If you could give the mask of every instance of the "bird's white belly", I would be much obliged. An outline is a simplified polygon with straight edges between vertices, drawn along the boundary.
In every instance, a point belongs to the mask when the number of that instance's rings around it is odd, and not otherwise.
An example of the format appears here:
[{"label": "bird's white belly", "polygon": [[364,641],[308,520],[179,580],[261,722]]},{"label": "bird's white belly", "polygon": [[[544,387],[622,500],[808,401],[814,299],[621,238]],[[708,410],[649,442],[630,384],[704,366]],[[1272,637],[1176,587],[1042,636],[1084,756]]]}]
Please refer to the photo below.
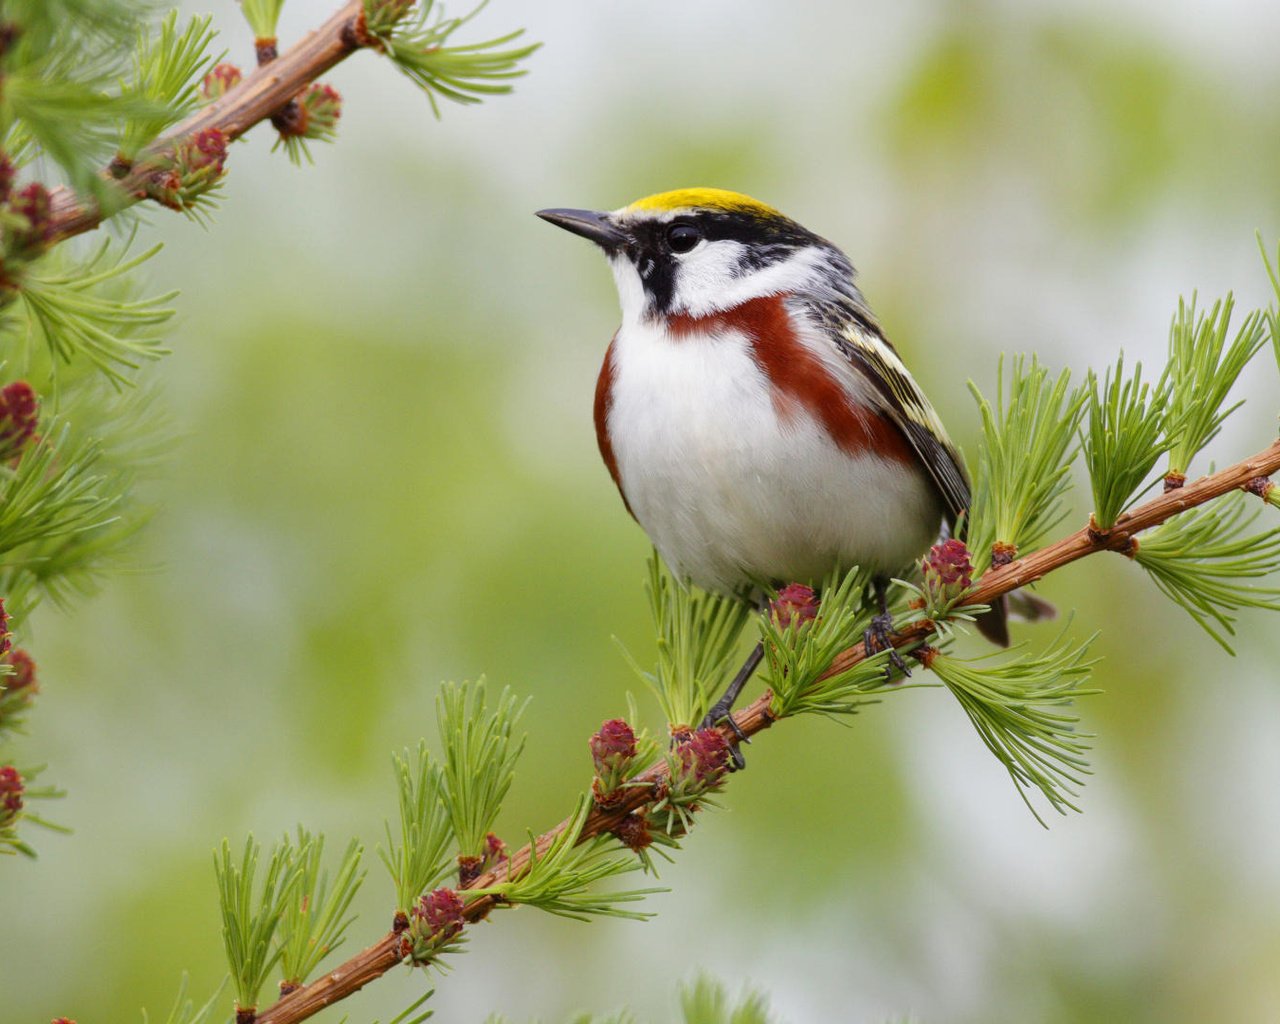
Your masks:
[{"label": "bird's white belly", "polygon": [[784,422],[775,410],[768,379],[752,357],[748,340],[735,332],[673,340],[655,330],[632,326],[617,335],[608,428],[622,487],[635,516],[672,570],[705,588],[728,592],[759,581],[818,582],[835,567],[860,566],[874,572],[896,572],[936,540],[941,518],[941,503],[922,468],[872,455],[851,455],[840,449],[819,423],[798,407]]}]

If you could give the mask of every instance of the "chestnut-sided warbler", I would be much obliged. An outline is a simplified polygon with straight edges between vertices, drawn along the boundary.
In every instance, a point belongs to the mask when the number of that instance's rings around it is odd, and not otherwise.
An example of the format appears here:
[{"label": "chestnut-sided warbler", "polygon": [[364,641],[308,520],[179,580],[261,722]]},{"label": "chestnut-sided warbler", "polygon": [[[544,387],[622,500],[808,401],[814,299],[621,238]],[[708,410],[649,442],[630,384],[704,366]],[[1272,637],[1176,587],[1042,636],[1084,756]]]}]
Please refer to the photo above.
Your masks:
[{"label": "chestnut-sided warbler", "polygon": [[[858,566],[872,574],[881,612],[867,641],[884,646],[890,626],[884,596],[886,581],[920,556],[970,505],[970,487],[962,458],[932,407],[874,318],[856,283],[853,265],[841,250],[764,203],[736,192],[694,187],[653,195],[611,212],[559,209],[540,210],[539,217],[599,244],[612,266],[624,319],[607,351],[595,394],[595,423],[600,451],[627,507],[674,573],[712,591],[741,594],[762,584],[819,583],[830,571]],[[1003,606],[980,620],[979,627],[995,642],[1008,643]]]}]

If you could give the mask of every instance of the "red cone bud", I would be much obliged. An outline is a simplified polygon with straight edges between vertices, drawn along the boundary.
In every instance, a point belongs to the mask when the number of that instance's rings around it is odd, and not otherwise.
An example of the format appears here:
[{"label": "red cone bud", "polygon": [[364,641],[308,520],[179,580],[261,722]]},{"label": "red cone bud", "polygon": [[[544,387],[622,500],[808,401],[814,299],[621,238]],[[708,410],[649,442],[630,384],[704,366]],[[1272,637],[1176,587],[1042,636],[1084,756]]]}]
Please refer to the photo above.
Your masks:
[{"label": "red cone bud", "polygon": [[313,83],[296,99],[300,113],[290,126],[290,132],[308,138],[324,140],[333,138],[342,110],[342,99],[340,93],[329,84]]},{"label": "red cone bud", "polygon": [[465,923],[463,915],[464,903],[455,890],[445,888],[439,888],[422,896],[414,910],[414,916],[425,924],[429,937],[447,940],[461,932]]},{"label": "red cone bud", "polygon": [[227,138],[223,131],[217,128],[210,128],[196,132],[183,148],[186,166],[194,172],[212,167],[218,176],[223,172],[227,155]]},{"label": "red cone bud", "polygon": [[686,779],[692,779],[704,786],[712,785],[720,779],[726,771],[730,758],[729,744],[719,730],[711,728],[697,730],[688,740],[678,748],[683,773]]},{"label": "red cone bud", "polygon": [[8,653],[12,646],[12,638],[8,628],[9,617],[7,612],[4,607],[4,599],[0,597],[0,655],[4,655]]},{"label": "red cone bud", "polygon": [[20,189],[9,205],[12,212],[26,219],[26,227],[13,233],[10,247],[24,258],[31,258],[44,250],[52,235],[51,205],[49,194],[43,185],[37,182],[33,182]]},{"label": "red cone bud", "polygon": [[240,82],[243,76],[240,68],[233,64],[224,62],[218,64],[204,76],[201,87],[201,93],[206,100],[213,100],[219,98]]},{"label": "red cone bud", "polygon": [[962,541],[953,538],[933,546],[921,564],[925,589],[932,597],[944,601],[954,600],[972,585],[973,568],[967,548]]},{"label": "red cone bud", "polygon": [[0,825],[11,823],[13,818],[23,807],[22,795],[25,788],[24,780],[15,767],[10,765],[0,766]]},{"label": "red cone bud", "polygon": [[38,686],[36,672],[36,662],[24,649],[14,649],[8,653],[6,660],[14,669],[14,673],[6,677],[0,677],[0,684],[7,695],[23,691],[29,695],[38,692]]},{"label": "red cone bud", "polygon": [[491,832],[485,836],[485,852],[484,857],[486,864],[498,862],[507,858],[507,846],[498,836]]},{"label": "red cone bud", "polygon": [[34,436],[38,420],[39,400],[31,386],[25,381],[15,381],[0,389],[0,461],[11,461],[17,458]]},{"label": "red cone bud", "polygon": [[770,610],[779,627],[785,629],[793,623],[800,625],[816,618],[819,606],[819,601],[813,589],[802,584],[792,583],[779,591],[777,597],[770,603]]},{"label": "red cone bud", "polygon": [[597,774],[618,769],[638,754],[634,732],[627,722],[621,719],[612,719],[604,722],[597,733],[593,734],[589,741],[590,749]]}]

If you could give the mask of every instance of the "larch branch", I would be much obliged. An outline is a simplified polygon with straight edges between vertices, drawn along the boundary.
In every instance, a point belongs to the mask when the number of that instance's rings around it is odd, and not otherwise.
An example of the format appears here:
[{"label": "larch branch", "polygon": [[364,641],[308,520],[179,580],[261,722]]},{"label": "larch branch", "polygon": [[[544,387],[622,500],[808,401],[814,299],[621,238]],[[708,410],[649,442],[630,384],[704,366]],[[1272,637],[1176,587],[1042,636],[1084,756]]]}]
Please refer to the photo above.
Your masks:
[{"label": "larch branch", "polygon": [[[988,570],[966,597],[967,604],[987,604],[1072,562],[1099,551],[1129,552],[1135,534],[1154,527],[1175,515],[1239,489],[1247,489],[1252,480],[1280,472],[1280,440],[1254,456],[1176,490],[1169,491],[1121,516],[1108,532],[1087,527],[999,568]],[[256,1024],[293,1024],[350,995],[400,962],[400,936],[392,932],[336,969],[282,999],[258,1016]],[[665,759],[647,769],[633,780],[639,784],[622,789],[622,804],[607,811],[594,810],[584,823],[579,842],[612,831],[628,813],[650,802],[670,773]],[[774,718],[769,709],[772,696],[768,691],[733,715],[738,731],[747,738],[773,725]],[[488,888],[522,872],[530,861],[531,848],[529,844],[512,855],[502,866],[475,879],[465,888]],[[855,665],[868,656],[861,642],[839,653],[826,673],[827,677]],[[912,624],[895,637],[895,646],[908,647],[924,639],[934,627],[926,621]],[[465,906],[465,917],[472,922],[485,918],[498,903],[492,895],[480,895]],[[533,845],[541,855],[570,824],[567,819],[538,837]],[[735,741],[733,729],[720,727],[727,740]]]},{"label": "larch branch", "polygon": [[[151,149],[163,148],[205,129],[218,128],[230,140],[237,138],[287,104],[309,84],[368,42],[364,27],[364,12],[361,0],[349,0],[336,13],[276,59],[250,72],[239,84],[165,133]],[[50,191],[53,243],[99,227],[104,212],[93,202],[63,185]],[[121,190],[121,206],[131,205],[154,167],[149,167],[145,153],[115,185]]]}]

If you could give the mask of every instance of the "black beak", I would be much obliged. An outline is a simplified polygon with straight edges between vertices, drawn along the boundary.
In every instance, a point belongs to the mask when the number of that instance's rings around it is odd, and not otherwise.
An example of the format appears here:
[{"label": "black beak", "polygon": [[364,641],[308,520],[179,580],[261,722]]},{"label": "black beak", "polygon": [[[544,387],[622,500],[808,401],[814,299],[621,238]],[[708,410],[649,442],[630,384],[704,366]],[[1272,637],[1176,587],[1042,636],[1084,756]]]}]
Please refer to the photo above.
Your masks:
[{"label": "black beak", "polygon": [[609,214],[585,210],[567,209],[546,209],[537,212],[537,216],[568,231],[593,241],[607,251],[616,250],[627,242],[627,235],[614,225]]}]

